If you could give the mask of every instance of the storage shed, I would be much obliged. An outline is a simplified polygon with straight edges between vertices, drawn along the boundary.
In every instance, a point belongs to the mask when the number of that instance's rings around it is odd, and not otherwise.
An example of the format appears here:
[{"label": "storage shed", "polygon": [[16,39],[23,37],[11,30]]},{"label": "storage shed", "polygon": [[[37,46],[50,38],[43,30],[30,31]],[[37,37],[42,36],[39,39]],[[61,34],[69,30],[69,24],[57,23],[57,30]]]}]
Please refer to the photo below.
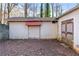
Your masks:
[{"label": "storage shed", "polygon": [[57,31],[57,27],[58,29],[57,25],[57,21],[55,21],[51,18],[10,18],[8,19],[9,29],[9,39],[57,39],[57,33],[58,35]]},{"label": "storage shed", "polygon": [[63,42],[64,42],[69,45],[73,48],[78,52],[79,52],[79,7],[77,7],[79,6],[75,7],[69,10],[62,15],[56,18],[57,19],[49,18],[19,18],[21,17],[14,18],[10,18],[5,21],[8,21],[9,29],[9,39],[57,39]]},{"label": "storage shed", "polygon": [[79,7],[75,7],[69,10],[65,13],[59,17],[58,18],[58,26],[59,28],[58,31],[59,29],[58,34],[58,39],[62,40],[64,42],[69,45],[73,48],[78,52],[79,52]]}]

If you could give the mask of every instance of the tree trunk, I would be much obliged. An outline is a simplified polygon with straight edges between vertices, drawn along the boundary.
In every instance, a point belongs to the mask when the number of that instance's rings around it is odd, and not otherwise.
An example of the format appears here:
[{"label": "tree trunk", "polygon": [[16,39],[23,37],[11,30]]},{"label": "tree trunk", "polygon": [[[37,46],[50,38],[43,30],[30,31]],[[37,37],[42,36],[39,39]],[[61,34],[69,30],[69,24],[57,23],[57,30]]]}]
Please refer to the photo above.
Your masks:
[{"label": "tree trunk", "polygon": [[52,3],[52,19],[54,16],[54,3]]},{"label": "tree trunk", "polygon": [[[1,16],[0,20],[2,21],[2,3],[0,3],[1,4],[0,7],[1,8],[0,11],[0,18]],[[0,21],[0,23],[1,23],[1,22]]]},{"label": "tree trunk", "polygon": [[6,8],[6,4],[5,2],[4,11],[4,20],[5,20]]},{"label": "tree trunk", "polygon": [[8,19],[10,15],[9,16],[10,10],[10,4],[8,2],[8,8],[7,6],[8,10]]},{"label": "tree trunk", "polygon": [[43,3],[41,3],[40,9],[41,7],[40,12],[40,17],[43,17]]},{"label": "tree trunk", "polygon": [[25,18],[27,18],[27,3],[25,3]]},{"label": "tree trunk", "polygon": [[62,13],[62,7],[58,2],[56,5],[56,17],[60,16]]},{"label": "tree trunk", "polygon": [[45,17],[50,17],[50,7],[49,3],[46,3],[46,7],[44,8],[46,8],[45,13]]},{"label": "tree trunk", "polygon": [[58,15],[58,5],[57,3],[55,9],[56,7],[56,18]]}]

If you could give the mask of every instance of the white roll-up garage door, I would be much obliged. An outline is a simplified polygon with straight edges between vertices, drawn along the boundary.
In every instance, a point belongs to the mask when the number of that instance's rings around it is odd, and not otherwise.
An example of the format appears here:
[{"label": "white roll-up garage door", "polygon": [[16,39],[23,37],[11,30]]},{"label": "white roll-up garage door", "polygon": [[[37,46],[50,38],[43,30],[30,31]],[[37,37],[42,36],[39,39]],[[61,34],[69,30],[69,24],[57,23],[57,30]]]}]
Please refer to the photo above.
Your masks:
[{"label": "white roll-up garage door", "polygon": [[28,26],[26,26],[24,22],[9,22],[9,38],[12,39],[28,39]]},{"label": "white roll-up garage door", "polygon": [[29,26],[29,32],[28,36],[29,34],[29,39],[39,39],[40,35],[40,26]]}]

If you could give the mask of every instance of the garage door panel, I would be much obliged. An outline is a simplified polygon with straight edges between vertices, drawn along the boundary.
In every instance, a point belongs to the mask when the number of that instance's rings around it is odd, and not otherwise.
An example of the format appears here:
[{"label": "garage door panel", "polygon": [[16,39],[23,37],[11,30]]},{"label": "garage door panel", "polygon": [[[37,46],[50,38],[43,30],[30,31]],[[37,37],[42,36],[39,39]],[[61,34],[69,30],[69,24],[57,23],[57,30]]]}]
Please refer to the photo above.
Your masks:
[{"label": "garage door panel", "polygon": [[39,28],[41,27],[37,26],[29,26],[29,35],[28,33],[29,37],[29,38],[34,39],[39,39],[39,35],[41,35],[39,33],[40,29]]},{"label": "garage door panel", "polygon": [[12,39],[27,39],[28,37],[28,27],[23,24],[25,23],[20,23],[17,22],[13,23],[9,23],[9,35],[10,33],[9,38]]}]

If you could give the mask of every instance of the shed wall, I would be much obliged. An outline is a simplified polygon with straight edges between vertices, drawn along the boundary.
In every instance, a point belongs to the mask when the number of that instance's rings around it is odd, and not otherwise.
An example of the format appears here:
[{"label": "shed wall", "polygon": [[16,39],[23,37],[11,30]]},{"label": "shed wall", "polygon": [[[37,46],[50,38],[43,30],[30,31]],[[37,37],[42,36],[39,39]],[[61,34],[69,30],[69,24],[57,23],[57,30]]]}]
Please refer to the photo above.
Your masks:
[{"label": "shed wall", "polygon": [[[24,24],[27,24],[24,22],[9,22],[9,38],[12,39],[28,39],[28,35],[29,35],[28,33],[29,29],[28,31],[28,26]],[[41,22],[40,30],[40,34],[38,35],[40,35],[40,39],[56,39],[57,37],[57,23],[47,22]]]},{"label": "shed wall", "polygon": [[79,45],[79,19],[78,21],[79,17],[79,9],[75,10],[77,11],[73,11],[73,12],[66,15],[60,18],[58,22],[59,31],[58,32],[58,39],[62,40],[61,39],[61,22],[67,20],[74,18],[73,19],[73,23],[74,29],[73,27],[74,31],[73,33],[74,33],[73,39],[75,39],[73,41],[74,45],[72,46],[76,47],[74,46]]}]

